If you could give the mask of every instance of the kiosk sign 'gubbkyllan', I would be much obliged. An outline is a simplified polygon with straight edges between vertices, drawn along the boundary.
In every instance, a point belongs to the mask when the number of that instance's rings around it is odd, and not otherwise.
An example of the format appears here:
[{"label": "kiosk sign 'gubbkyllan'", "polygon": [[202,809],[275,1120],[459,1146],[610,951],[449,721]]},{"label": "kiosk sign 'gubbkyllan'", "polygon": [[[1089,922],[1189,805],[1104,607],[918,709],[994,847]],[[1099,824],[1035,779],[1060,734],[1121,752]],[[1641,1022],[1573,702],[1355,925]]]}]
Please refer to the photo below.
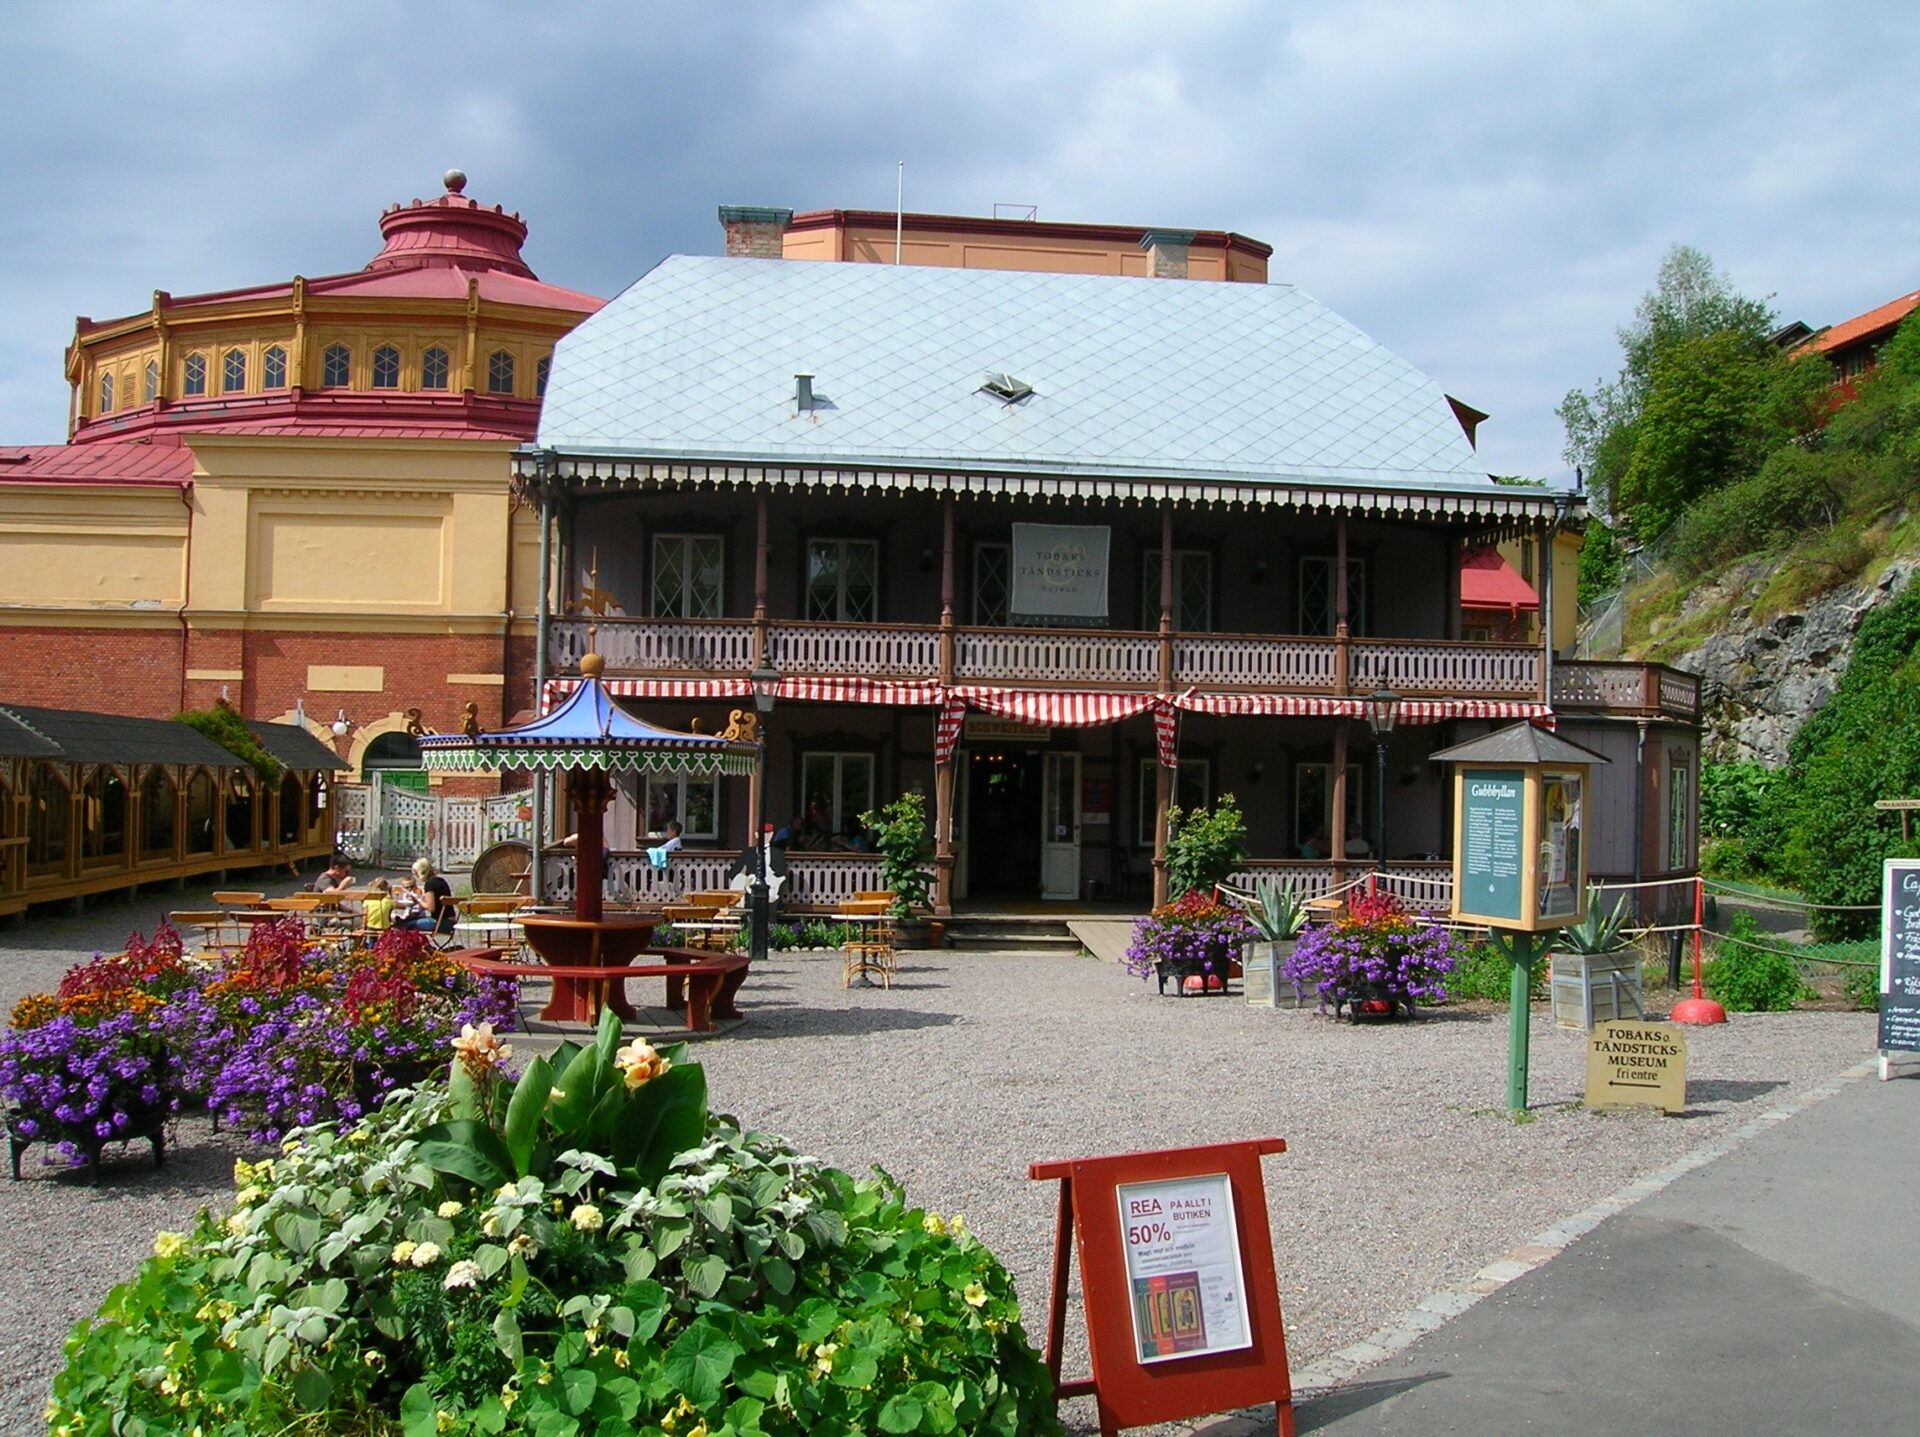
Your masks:
[{"label": "kiosk sign 'gubbkyllan'", "polygon": [[1144,1364],[1248,1348],[1251,1344],[1246,1293],[1234,1216],[1231,1182],[1225,1174],[1116,1187],[1125,1245],[1127,1287],[1132,1307],[1137,1359]]}]

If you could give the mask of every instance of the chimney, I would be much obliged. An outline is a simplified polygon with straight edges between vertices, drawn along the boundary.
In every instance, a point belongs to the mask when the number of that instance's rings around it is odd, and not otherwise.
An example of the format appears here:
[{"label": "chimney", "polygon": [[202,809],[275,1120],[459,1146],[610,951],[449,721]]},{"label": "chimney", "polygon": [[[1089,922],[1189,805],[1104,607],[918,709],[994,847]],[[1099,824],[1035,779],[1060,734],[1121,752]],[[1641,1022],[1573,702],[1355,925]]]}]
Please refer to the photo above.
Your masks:
[{"label": "chimney", "polygon": [[1150,229],[1145,232],[1139,242],[1140,248],[1150,256],[1151,277],[1182,279],[1189,278],[1188,260],[1189,248],[1197,232],[1180,230]]},{"label": "chimney", "polygon": [[789,209],[746,206],[720,206],[718,212],[725,234],[725,254],[730,257],[783,258],[783,235],[792,220],[793,212]]}]

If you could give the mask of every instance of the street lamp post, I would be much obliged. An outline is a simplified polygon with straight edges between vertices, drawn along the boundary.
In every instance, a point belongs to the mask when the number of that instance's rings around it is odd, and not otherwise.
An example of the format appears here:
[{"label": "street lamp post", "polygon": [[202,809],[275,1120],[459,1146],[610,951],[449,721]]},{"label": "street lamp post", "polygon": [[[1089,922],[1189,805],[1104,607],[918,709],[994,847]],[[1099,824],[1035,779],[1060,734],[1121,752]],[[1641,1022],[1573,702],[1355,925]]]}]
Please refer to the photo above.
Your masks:
[{"label": "street lamp post", "polygon": [[1398,696],[1383,686],[1366,699],[1367,719],[1375,738],[1376,777],[1375,872],[1384,872],[1387,765],[1387,743],[1397,720]]},{"label": "street lamp post", "polygon": [[758,741],[756,799],[753,839],[755,858],[755,880],[750,902],[749,958],[754,961],[766,960],[769,944],[770,910],[765,833],[766,825],[768,775],[766,725],[774,707],[781,676],[772,664],[770,653],[763,650],[759,665],[749,677],[759,721],[757,728]]}]

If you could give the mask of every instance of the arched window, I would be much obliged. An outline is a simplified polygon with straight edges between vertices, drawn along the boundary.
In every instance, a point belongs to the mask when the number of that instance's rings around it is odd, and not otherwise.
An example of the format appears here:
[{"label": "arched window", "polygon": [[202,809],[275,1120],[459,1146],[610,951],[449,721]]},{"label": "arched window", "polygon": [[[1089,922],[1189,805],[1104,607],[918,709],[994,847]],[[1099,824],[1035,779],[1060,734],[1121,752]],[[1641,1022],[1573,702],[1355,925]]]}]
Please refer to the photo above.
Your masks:
[{"label": "arched window", "polygon": [[323,354],[323,386],[328,387],[346,387],[350,381],[350,368],[351,356],[349,348],[344,343],[327,346]]},{"label": "arched window", "polygon": [[208,363],[205,355],[196,353],[187,356],[184,365],[184,374],[182,392],[184,397],[204,396],[207,392],[208,376]]},{"label": "arched window", "polygon": [[238,770],[229,781],[225,818],[226,849],[230,852],[251,850],[254,845],[255,821],[255,787],[251,774]]},{"label": "arched window", "polygon": [[449,385],[450,364],[448,352],[443,348],[436,346],[428,348],[423,354],[421,387],[426,390],[446,390]]},{"label": "arched window", "polygon": [[276,345],[268,348],[263,355],[263,388],[269,389],[285,388],[287,383],[287,353],[283,347]]},{"label": "arched window", "polygon": [[543,398],[547,390],[551,364],[551,356],[545,356],[538,361],[536,367],[536,395]]},{"label": "arched window", "polygon": [[193,774],[187,785],[185,852],[190,855],[209,854],[214,851],[217,802],[217,792],[214,780],[208,770],[200,769]]},{"label": "arched window", "polygon": [[145,364],[143,402],[153,403],[158,397],[159,367],[157,360],[150,359]]},{"label": "arched window", "polygon": [[247,356],[243,350],[235,348],[226,352],[223,359],[222,387],[223,393],[235,393],[244,391],[247,384]]},{"label": "arched window", "polygon": [[99,413],[110,413],[114,406],[114,376],[110,373],[105,373],[100,376]]},{"label": "arched window", "polygon": [[140,786],[141,810],[140,859],[144,861],[171,857],[174,849],[177,821],[176,788],[169,774],[162,767],[152,766],[146,772]]},{"label": "arched window", "polygon": [[488,368],[488,393],[510,395],[514,392],[515,374],[514,356],[508,351],[500,350],[489,355]]},{"label": "arched window", "polygon": [[383,345],[375,349],[372,358],[372,386],[376,389],[398,389],[400,380],[400,355],[398,349],[391,345]]},{"label": "arched window", "polygon": [[95,769],[85,783],[82,790],[83,858],[90,862],[116,859],[125,852],[127,836],[127,786],[118,771],[105,766]]},{"label": "arched window", "polygon": [[26,865],[30,871],[59,871],[65,868],[69,852],[71,823],[71,793],[56,765],[44,762],[35,765],[27,784],[28,810]]}]

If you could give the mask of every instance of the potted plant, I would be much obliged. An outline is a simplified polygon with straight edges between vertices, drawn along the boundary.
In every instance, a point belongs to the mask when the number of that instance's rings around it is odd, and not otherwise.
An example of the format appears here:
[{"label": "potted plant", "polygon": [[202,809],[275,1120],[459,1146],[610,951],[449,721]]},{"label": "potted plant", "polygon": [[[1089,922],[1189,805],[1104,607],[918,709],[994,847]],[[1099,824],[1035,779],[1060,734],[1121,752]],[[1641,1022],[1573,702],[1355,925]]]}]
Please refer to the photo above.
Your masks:
[{"label": "potted plant", "polygon": [[1128,971],[1141,978],[1155,977],[1163,994],[1169,978],[1175,981],[1178,995],[1222,993],[1245,945],[1256,936],[1255,927],[1237,907],[1217,902],[1208,891],[1193,889],[1137,921],[1124,962]]},{"label": "potted plant", "polygon": [[1210,891],[1227,879],[1247,858],[1244,820],[1232,794],[1222,794],[1211,811],[1202,805],[1186,811],[1174,806],[1168,810],[1167,870],[1169,899],[1177,899],[1191,890]]},{"label": "potted plant", "polygon": [[[1220,891],[1242,910],[1255,931],[1254,944],[1266,947],[1265,958],[1243,959],[1244,991],[1247,1002],[1275,1007],[1280,1005],[1280,982],[1286,961],[1292,957],[1299,933],[1305,925],[1307,914],[1305,903],[1295,891],[1278,882],[1261,886],[1255,894],[1243,894],[1227,888]],[[1293,983],[1292,1007],[1305,1005],[1304,984]]]},{"label": "potted plant", "polygon": [[1636,1013],[1642,1012],[1640,951],[1633,945],[1627,896],[1621,895],[1610,912],[1602,907],[1600,888],[1589,887],[1586,919],[1560,930],[1554,939],[1548,967],[1553,1016],[1557,1026],[1591,1030],[1596,1023],[1626,1016],[1623,1005],[1629,1002]]},{"label": "potted plant", "polygon": [[932,906],[931,891],[932,876],[928,863],[931,850],[923,795],[910,790],[877,811],[862,813],[859,822],[874,834],[875,847],[881,859],[882,886],[895,895],[890,912],[895,921],[896,942],[903,947],[938,946],[939,938],[927,916]]},{"label": "potted plant", "polygon": [[1390,894],[1355,898],[1345,914],[1327,926],[1308,929],[1299,939],[1284,969],[1285,977],[1301,985],[1312,984],[1319,995],[1322,1012],[1331,999],[1336,1017],[1344,1005],[1350,1018],[1414,1016],[1416,1000],[1444,997],[1443,979],[1462,955],[1462,944],[1447,928],[1409,912]]}]

